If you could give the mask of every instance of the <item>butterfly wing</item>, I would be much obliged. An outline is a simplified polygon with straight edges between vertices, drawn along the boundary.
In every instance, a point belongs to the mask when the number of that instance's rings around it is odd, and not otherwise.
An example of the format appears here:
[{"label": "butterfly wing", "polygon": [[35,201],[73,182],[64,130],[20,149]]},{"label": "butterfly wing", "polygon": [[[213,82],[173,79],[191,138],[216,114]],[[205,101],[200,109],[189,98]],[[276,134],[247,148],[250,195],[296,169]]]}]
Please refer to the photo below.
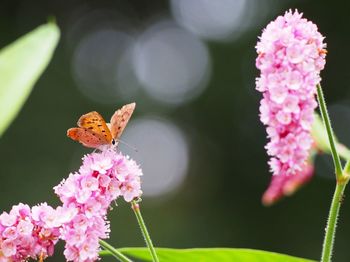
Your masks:
[{"label": "butterfly wing", "polygon": [[132,103],[125,105],[120,109],[115,112],[111,118],[110,123],[111,134],[113,139],[117,140],[119,139],[127,124],[132,115],[136,105],[136,103]]},{"label": "butterfly wing", "polygon": [[81,128],[87,131],[97,137],[101,143],[101,145],[106,144],[111,144],[112,140],[112,136],[110,131],[105,121],[101,115],[98,112],[94,111],[83,115],[79,118],[77,125]]},{"label": "butterfly wing", "polygon": [[97,148],[103,144],[101,141],[101,138],[97,136],[93,133],[85,129],[78,127],[74,127],[76,128],[71,128],[67,130],[67,136],[74,140],[79,142],[85,146],[91,148]]},{"label": "butterfly wing", "polygon": [[98,148],[103,145],[111,144],[112,138],[110,131],[101,115],[94,111],[83,115],[79,119],[77,123],[78,127],[67,129],[67,136],[74,140],[79,142],[85,146],[91,148]]}]

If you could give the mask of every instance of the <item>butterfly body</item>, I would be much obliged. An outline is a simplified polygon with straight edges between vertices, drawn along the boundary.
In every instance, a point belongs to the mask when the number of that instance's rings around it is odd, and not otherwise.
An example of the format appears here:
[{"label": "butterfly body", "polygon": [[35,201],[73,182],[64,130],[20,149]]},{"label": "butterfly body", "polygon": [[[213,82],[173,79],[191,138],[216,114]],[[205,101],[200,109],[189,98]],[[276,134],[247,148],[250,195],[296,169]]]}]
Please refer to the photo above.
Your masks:
[{"label": "butterfly body", "polygon": [[116,146],[120,137],[126,126],[135,108],[136,104],[134,103],[130,103],[117,110],[113,115],[111,119],[109,125],[98,112],[94,111],[88,113],[81,116],[78,121],[77,124],[78,127],[71,128],[67,130],[67,136],[74,140],[79,142],[85,146],[91,148],[95,148],[100,149],[105,146]]}]

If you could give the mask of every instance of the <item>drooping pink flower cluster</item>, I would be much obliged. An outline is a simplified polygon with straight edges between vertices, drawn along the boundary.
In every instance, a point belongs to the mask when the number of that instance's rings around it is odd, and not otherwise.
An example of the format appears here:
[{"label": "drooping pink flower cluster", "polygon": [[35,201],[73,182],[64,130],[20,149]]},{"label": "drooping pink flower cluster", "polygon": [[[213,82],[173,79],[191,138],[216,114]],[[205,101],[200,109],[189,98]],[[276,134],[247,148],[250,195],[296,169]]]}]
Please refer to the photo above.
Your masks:
[{"label": "drooping pink flower cluster", "polygon": [[45,258],[52,255],[54,251],[54,246],[59,239],[61,226],[70,219],[68,210],[66,210],[61,207],[54,209],[45,203],[30,208],[28,205],[20,204],[13,206],[9,213],[3,212],[0,216],[0,261],[9,261],[13,262],[22,261],[26,261],[30,258],[34,259]]},{"label": "drooping pink flower cluster", "polygon": [[267,189],[264,193],[262,198],[262,202],[265,206],[269,206],[275,203],[284,197],[292,195],[296,191],[302,186],[306,184],[306,183],[310,181],[314,174],[314,167],[313,162],[307,162],[302,171],[298,173],[299,174],[294,176],[283,174],[276,176],[272,176],[271,182]]},{"label": "drooping pink flower cluster", "polygon": [[64,255],[68,261],[94,261],[98,259],[99,243],[99,239],[103,239],[108,237],[109,229],[109,224],[106,218],[107,211],[112,201],[121,196],[128,202],[138,197],[142,194],[140,184],[140,178],[142,172],[138,165],[132,160],[113,150],[108,149],[98,153],[94,153],[87,155],[83,158],[83,163],[78,173],[70,174],[68,178],[59,185],[54,188],[56,193],[62,202],[64,208],[73,208],[77,211],[74,217],[67,223],[63,224],[61,232],[61,238],[66,242]]},{"label": "drooping pink flower cluster", "polygon": [[316,86],[320,81],[320,71],[324,68],[326,51],[323,36],[319,33],[316,25],[302,17],[301,13],[289,11],[272,22],[264,30],[256,47],[258,54],[256,65],[262,74],[256,81],[256,89],[264,94],[260,104],[260,118],[263,124],[267,126],[267,133],[270,140],[266,146],[267,152],[271,157],[269,164],[273,175],[291,175],[303,172],[310,150],[313,141],[310,132],[311,126],[314,118],[313,113],[317,105],[315,98]]}]

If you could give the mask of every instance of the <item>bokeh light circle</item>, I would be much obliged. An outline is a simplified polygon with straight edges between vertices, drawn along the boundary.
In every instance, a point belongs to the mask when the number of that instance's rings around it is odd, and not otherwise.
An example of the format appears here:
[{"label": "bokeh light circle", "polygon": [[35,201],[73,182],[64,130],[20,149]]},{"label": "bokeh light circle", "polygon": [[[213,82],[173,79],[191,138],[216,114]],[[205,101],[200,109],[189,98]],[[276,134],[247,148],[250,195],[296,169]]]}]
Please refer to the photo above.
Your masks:
[{"label": "bokeh light circle", "polygon": [[[120,87],[121,83],[125,84],[127,81],[122,77],[131,77],[127,73],[132,69],[128,60],[129,54],[133,44],[133,38],[126,33],[112,29],[103,28],[92,32],[83,37],[75,48],[72,60],[72,71],[73,77],[80,91],[89,98],[97,102],[107,104],[113,104],[120,99],[120,88],[127,88],[127,86]],[[122,72],[121,69],[125,70]]]},{"label": "bokeh light circle", "polygon": [[206,45],[193,35],[170,21],[161,21],[147,29],[140,37],[136,45],[133,59],[134,63],[135,73],[146,92],[155,99],[161,102],[169,104],[178,104],[186,102],[200,94],[205,88],[210,75],[210,57]]},{"label": "bokeh light circle", "polygon": [[224,39],[231,36],[235,32],[241,29],[243,22],[242,20],[246,19],[247,1],[245,0],[222,0],[218,1],[208,0],[171,0],[171,8],[173,15],[177,22],[193,33],[207,39],[213,39],[217,40]]},{"label": "bokeh light circle", "polygon": [[137,147],[137,152],[121,142],[119,146],[122,152],[127,153],[136,161],[140,164],[144,174],[142,178],[142,189],[145,196],[155,197],[174,191],[182,184],[187,174],[189,159],[189,147],[187,141],[181,129],[171,122],[164,119],[152,117],[143,117],[145,118],[133,119],[122,136],[122,140],[133,146]]}]

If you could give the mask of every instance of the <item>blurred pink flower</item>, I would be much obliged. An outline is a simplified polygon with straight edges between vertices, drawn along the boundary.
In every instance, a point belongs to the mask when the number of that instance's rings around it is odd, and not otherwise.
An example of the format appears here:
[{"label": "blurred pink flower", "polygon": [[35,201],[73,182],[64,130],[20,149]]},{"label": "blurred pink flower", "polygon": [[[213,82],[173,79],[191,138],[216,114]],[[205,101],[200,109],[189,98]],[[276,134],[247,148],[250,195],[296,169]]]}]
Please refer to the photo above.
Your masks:
[{"label": "blurred pink flower", "polygon": [[94,261],[98,259],[99,245],[99,240],[108,237],[110,231],[109,227],[109,223],[106,218],[107,212],[111,202],[122,196],[125,200],[129,202],[136,198],[140,197],[142,193],[141,189],[140,178],[142,171],[135,161],[111,149],[106,149],[101,152],[88,154],[83,159],[83,163],[78,173],[70,174],[69,177],[54,188],[55,192],[63,203],[63,208],[68,208],[76,211],[68,222],[62,225],[61,234],[61,238],[66,242],[64,254],[68,261]]},{"label": "blurred pink flower", "polygon": [[59,239],[60,235],[60,228],[62,224],[66,222],[64,214],[66,212],[60,207],[54,209],[45,203],[30,208],[28,205],[21,204],[13,206],[9,213],[3,212],[0,216],[0,261],[11,261],[15,262],[20,261],[26,261],[30,258],[35,259],[44,258],[53,255],[54,250],[54,246]]},{"label": "blurred pink flower", "polygon": [[262,202],[265,206],[269,206],[275,203],[284,197],[292,195],[298,189],[305,184],[310,181],[314,174],[314,166],[312,162],[308,162],[304,166],[303,170],[296,175],[291,175],[281,174],[276,176],[272,176],[270,184],[267,189],[264,193],[262,198]]},{"label": "blurred pink flower", "polygon": [[[269,163],[272,174],[284,176],[280,178],[273,178],[273,181],[299,181],[301,178],[287,178],[288,175],[303,176],[309,168],[307,162],[313,140],[310,133],[311,126],[314,118],[313,113],[317,105],[315,98],[316,86],[320,81],[320,71],[324,68],[326,51],[323,41],[324,37],[319,33],[315,24],[302,18],[302,14],[297,11],[293,12],[291,10],[270,23],[264,30],[256,46],[258,56],[255,63],[261,74],[256,81],[256,89],[264,94],[260,104],[260,121],[267,126],[267,132],[269,141],[265,148],[270,158]],[[283,184],[287,182],[272,182],[276,184]]]}]

